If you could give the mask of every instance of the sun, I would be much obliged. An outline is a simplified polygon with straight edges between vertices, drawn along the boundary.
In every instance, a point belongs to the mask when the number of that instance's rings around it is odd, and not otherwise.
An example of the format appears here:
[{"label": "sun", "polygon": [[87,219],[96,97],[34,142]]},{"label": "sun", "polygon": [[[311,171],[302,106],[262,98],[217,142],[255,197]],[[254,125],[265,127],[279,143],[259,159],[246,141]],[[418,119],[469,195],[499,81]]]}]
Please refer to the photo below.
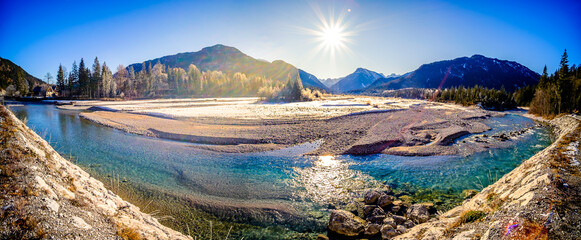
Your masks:
[{"label": "sun", "polygon": [[323,41],[326,46],[333,48],[335,48],[339,46],[344,44],[345,38],[344,33],[342,28],[338,26],[333,26],[325,29],[321,32],[321,36]]},{"label": "sun", "polygon": [[321,22],[315,31],[313,31],[316,36],[316,39],[319,44],[319,48],[325,52],[329,52],[331,57],[335,57],[335,54],[346,50],[347,48],[346,44],[349,40],[350,33],[345,31],[346,26],[343,24],[342,19],[330,19],[320,18]]}]

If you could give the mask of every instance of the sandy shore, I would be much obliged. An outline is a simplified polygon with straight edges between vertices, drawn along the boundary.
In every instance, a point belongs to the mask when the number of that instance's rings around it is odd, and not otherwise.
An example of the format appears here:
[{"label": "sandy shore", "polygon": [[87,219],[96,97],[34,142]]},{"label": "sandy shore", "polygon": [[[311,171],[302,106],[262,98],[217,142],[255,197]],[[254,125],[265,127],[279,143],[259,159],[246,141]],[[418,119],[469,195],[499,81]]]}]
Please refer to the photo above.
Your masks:
[{"label": "sandy shore", "polygon": [[[425,156],[459,154],[460,148],[453,140],[466,135],[480,133],[491,129],[481,121],[499,113],[490,112],[479,109],[424,101],[387,98],[356,97],[352,98],[343,97],[328,100],[312,102],[279,104],[261,104],[250,98],[232,99],[158,100],[109,102],[89,101],[61,107],[68,109],[86,109],[80,116],[91,121],[132,133],[155,137],[205,144],[192,147],[221,152],[252,152],[273,150],[323,139],[321,146],[308,154],[321,155],[353,154],[358,155],[381,153],[397,155],[418,155]],[[471,142],[462,144],[462,153],[481,151],[495,146],[495,140],[485,142]]]}]

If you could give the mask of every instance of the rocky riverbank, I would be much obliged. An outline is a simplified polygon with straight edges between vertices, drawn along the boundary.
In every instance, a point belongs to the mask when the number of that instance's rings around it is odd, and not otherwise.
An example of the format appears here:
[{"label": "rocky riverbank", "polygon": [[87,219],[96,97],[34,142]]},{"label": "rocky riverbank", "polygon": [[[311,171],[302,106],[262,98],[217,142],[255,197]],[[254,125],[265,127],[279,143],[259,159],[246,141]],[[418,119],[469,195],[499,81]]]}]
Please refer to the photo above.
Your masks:
[{"label": "rocky riverbank", "polygon": [[[408,205],[405,214],[394,212],[393,208],[402,209],[394,202],[384,206],[377,201],[368,201],[369,197],[377,195],[389,198],[389,192],[368,192],[365,196],[363,209],[374,209],[370,212],[364,210],[362,218],[350,211],[338,210],[332,211],[329,226],[329,238],[334,239],[494,239],[581,239],[581,216],[579,202],[581,202],[581,180],[579,144],[581,137],[581,122],[574,116],[563,116],[549,122],[554,128],[554,132],[558,139],[551,145],[524,162],[518,167],[478,193],[474,194],[461,205],[445,213],[433,214],[429,212],[429,203]],[[410,228],[413,223],[420,224]],[[326,235],[319,238],[326,239]]]},{"label": "rocky riverbank", "polygon": [[4,107],[0,105],[0,144],[2,150],[0,154],[0,205],[1,209],[0,222],[0,239],[163,239],[193,239],[162,225],[152,216],[141,212],[139,208],[125,201],[104,187],[103,183],[93,178],[80,168],[63,158],[44,140],[31,130]]}]

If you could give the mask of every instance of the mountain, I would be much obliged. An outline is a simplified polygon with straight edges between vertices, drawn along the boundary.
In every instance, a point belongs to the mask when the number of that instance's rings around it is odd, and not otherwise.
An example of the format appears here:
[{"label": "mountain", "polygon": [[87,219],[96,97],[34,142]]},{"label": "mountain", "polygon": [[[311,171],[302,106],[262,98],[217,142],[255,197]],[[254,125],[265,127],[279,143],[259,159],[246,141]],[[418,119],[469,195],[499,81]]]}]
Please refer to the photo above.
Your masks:
[{"label": "mountain", "polygon": [[321,81],[325,86],[330,87],[337,83],[338,82],[344,78],[327,78],[329,79],[325,79]]},{"label": "mountain", "polygon": [[26,95],[27,93],[31,91],[34,86],[45,84],[43,81],[29,74],[23,69],[19,66],[8,59],[0,58],[0,91],[4,90],[10,85],[14,85],[17,91],[20,90],[22,95]]},{"label": "mountain", "polygon": [[384,76],[379,73],[362,68],[357,68],[355,72],[346,76],[341,79],[336,83],[330,87],[331,91],[334,92],[341,93],[353,90],[362,89],[368,86],[376,80]]},{"label": "mountain", "polygon": [[304,71],[305,70],[298,69],[299,73],[299,76],[303,84],[303,86],[313,88],[321,89],[327,91],[329,91],[328,87],[321,82],[317,77]]},{"label": "mountain", "polygon": [[400,89],[405,88],[446,88],[462,86],[471,87],[477,85],[490,88],[499,89],[504,86],[507,91],[513,91],[521,87],[537,84],[540,77],[539,74],[516,62],[487,57],[480,55],[473,55],[471,58],[463,57],[450,60],[440,61],[420,66],[417,70],[396,78],[382,78],[377,80],[360,93],[375,91]]},{"label": "mountain", "polygon": [[[236,48],[219,44],[213,46],[204,48],[197,52],[189,52],[166,56],[150,60],[144,62],[146,66],[150,65],[155,65],[158,61],[168,67],[176,68],[177,67],[187,70],[189,65],[192,64],[202,71],[219,71],[231,73],[239,72],[247,74],[253,74],[264,77],[286,82],[289,76],[294,80],[300,72],[297,68],[292,65],[281,60],[270,62],[253,58],[245,54]],[[309,79],[303,80],[303,86],[308,87],[325,87],[316,77],[303,71],[303,76]],[[137,73],[142,70],[142,63],[136,63],[128,66],[132,66]]]}]

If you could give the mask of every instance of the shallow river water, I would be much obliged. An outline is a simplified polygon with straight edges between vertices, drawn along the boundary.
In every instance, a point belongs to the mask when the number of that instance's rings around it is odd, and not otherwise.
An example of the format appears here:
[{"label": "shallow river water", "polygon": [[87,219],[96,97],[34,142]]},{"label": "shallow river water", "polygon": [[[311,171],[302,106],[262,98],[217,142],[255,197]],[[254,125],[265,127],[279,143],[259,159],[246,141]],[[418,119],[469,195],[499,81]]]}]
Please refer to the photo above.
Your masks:
[{"label": "shallow river water", "polygon": [[[80,118],[78,112],[61,110],[52,105],[25,104],[10,107],[17,117],[26,120],[27,124],[64,156],[73,156],[77,164],[85,168],[89,167],[102,175],[117,175],[135,183],[154,186],[179,193],[191,195],[211,201],[237,201],[241,202],[266,201],[305,206],[303,210],[308,211],[315,206],[325,206],[329,202],[340,201],[352,197],[354,193],[379,184],[387,184],[396,188],[434,189],[456,195],[465,189],[480,189],[493,182],[551,143],[548,128],[534,128],[511,142],[507,148],[495,149],[465,156],[407,157],[385,155],[357,156],[301,156],[301,153],[312,150],[316,143],[302,145],[294,148],[264,153],[238,154],[216,153],[192,148],[190,143],[144,137],[101,126]],[[485,120],[485,124],[493,128],[487,135],[524,128],[535,124],[531,120],[514,114]]]}]

